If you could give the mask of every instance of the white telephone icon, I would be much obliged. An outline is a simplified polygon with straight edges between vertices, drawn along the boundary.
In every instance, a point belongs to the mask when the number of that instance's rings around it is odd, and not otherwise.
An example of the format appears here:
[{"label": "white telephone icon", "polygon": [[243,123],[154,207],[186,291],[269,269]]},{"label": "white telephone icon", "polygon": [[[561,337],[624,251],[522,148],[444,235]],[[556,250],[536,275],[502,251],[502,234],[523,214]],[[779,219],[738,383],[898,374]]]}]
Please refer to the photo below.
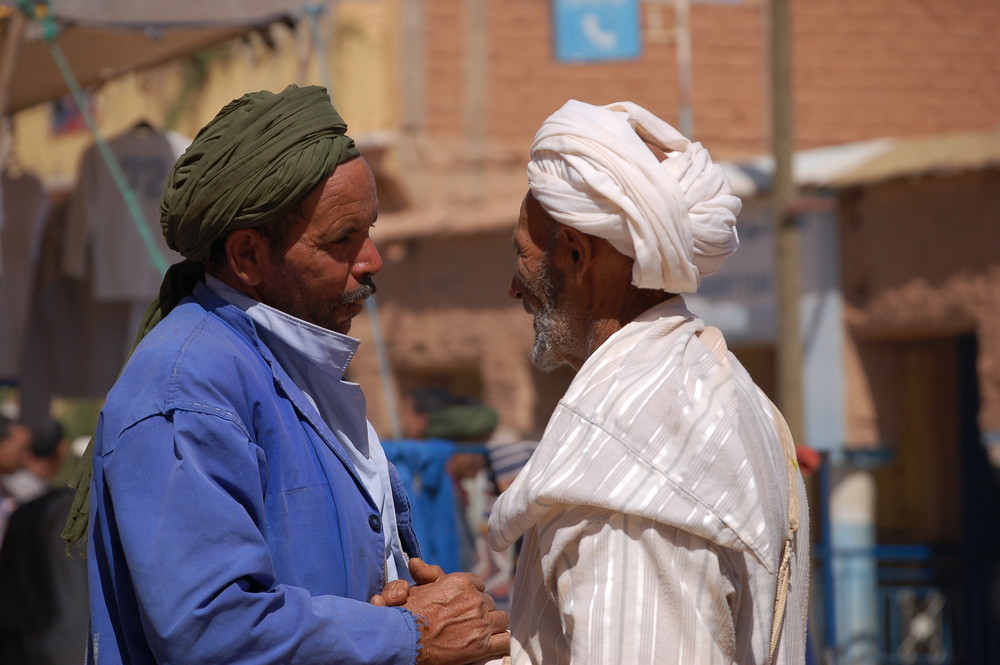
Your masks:
[{"label": "white telephone icon", "polygon": [[587,13],[582,16],[581,21],[584,37],[594,46],[603,50],[612,50],[617,44],[618,40],[618,36],[615,32],[603,29],[600,24],[600,18],[597,14]]}]

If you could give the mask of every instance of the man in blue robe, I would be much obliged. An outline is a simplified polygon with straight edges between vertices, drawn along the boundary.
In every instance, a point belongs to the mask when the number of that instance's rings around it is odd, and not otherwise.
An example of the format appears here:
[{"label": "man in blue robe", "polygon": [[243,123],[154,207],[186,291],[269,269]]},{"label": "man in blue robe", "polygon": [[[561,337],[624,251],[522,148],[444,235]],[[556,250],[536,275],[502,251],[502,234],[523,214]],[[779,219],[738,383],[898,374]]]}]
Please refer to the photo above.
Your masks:
[{"label": "man in blue robe", "polygon": [[256,92],[229,103],[200,133],[170,173],[161,206],[161,220],[167,244],[187,259],[168,270],[159,297],[149,309],[136,347],[106,401],[91,451],[80,471],[77,511],[66,527],[68,539],[80,538],[87,523],[91,610],[89,661],[99,664],[340,663],[466,663],[508,652],[507,615],[498,611],[478,578],[467,574],[446,575],[419,560],[405,493],[367,418],[364,395],[343,377],[359,342],[347,335],[382,263],[368,233],[378,214],[374,179],[324,89],[290,87],[278,94]]}]

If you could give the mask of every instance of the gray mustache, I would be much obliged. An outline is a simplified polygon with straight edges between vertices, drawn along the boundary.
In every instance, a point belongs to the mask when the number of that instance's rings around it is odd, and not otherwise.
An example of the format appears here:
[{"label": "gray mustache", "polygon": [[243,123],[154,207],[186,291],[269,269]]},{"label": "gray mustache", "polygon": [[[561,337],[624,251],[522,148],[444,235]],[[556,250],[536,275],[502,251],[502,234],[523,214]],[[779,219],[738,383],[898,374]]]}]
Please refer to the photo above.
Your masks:
[{"label": "gray mustache", "polygon": [[373,279],[370,275],[366,275],[362,280],[362,285],[356,289],[343,293],[337,301],[339,305],[343,305],[354,304],[365,300],[375,294],[377,289]]}]

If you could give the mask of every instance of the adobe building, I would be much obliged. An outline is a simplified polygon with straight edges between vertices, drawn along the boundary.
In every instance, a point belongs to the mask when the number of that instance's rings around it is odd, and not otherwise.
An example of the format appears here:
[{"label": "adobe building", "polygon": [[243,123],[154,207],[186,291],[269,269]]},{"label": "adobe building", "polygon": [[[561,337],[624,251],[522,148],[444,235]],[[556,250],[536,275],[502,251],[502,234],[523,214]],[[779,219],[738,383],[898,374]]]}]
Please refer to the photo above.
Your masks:
[{"label": "adobe building", "polygon": [[[990,526],[1000,521],[998,442],[1000,434],[1000,131],[856,143],[799,153],[797,175],[807,211],[801,214],[803,285],[801,304],[806,443],[828,455],[823,480],[811,484],[817,557],[837,562],[817,569],[814,620],[853,639],[849,646],[829,645],[854,662],[877,662],[906,644],[906,624],[929,616],[936,631],[913,643],[938,655],[979,656],[998,645],[989,631],[961,630],[960,618],[973,614],[995,621],[990,605],[1000,541]],[[510,235],[519,196],[513,196],[506,220],[488,221],[481,230],[453,229],[443,235],[394,234],[392,215],[376,227],[386,265],[379,279],[378,316],[396,398],[418,385],[435,384],[481,398],[500,412],[504,430],[535,438],[573,375],[567,370],[542,375],[527,360],[533,336],[529,316],[505,294],[513,263]],[[719,274],[706,280],[698,295],[685,298],[693,311],[725,331],[730,344],[767,392],[775,394],[776,315],[771,221],[766,170],[752,163],[731,170],[745,201],[740,217],[741,249]],[[367,387],[372,405],[384,398],[373,387],[386,379],[370,349],[357,359],[353,376]],[[880,617],[891,616],[904,625],[893,638],[876,632]],[[915,579],[930,591],[903,604]],[[373,338],[363,319],[355,329],[366,341]]]},{"label": "adobe building", "polygon": [[[837,663],[901,662],[912,655],[943,663],[999,662],[997,613],[989,596],[999,551],[996,476],[1000,467],[1000,144],[1000,4],[980,1],[792,0],[796,182],[807,205],[797,219],[801,233],[805,438],[828,462],[810,484],[816,562],[811,623],[814,646]],[[526,186],[524,168],[532,136],[545,117],[572,97],[593,103],[632,100],[693,134],[727,167],[745,206],[738,222],[743,246],[730,263],[687,302],[697,314],[723,329],[732,347],[767,393],[776,394],[774,272],[769,199],[770,101],[767,0],[691,0],[687,17],[668,1],[639,0],[639,55],[627,60],[561,61],[555,57],[556,1],[521,0],[341,0],[329,3],[319,31],[326,50],[305,23],[249,36],[204,56],[192,90],[188,61],[109,82],[94,98],[109,134],[144,116],[163,124],[184,94],[188,101],[173,126],[190,136],[227,101],[251,89],[283,87],[287,82],[322,83],[325,64],[334,98],[377,176],[382,213],[373,233],[385,259],[376,304],[353,328],[363,343],[349,376],[366,387],[370,418],[381,433],[394,434],[400,397],[410,388],[436,383],[496,407],[505,436],[538,437],[572,375],[567,369],[544,375],[530,366],[531,319],[506,293],[513,264],[511,234]],[[45,132],[44,113],[34,108],[15,118],[20,161],[59,182],[71,181],[74,161],[58,155],[83,149],[82,138],[50,138],[45,152],[24,145]]]},{"label": "adobe building", "polygon": [[[1000,426],[1000,328],[997,318],[1000,181],[1000,83],[992,69],[1000,54],[988,31],[1000,25],[1000,10],[982,5],[851,2],[793,2],[797,184],[812,209],[798,218],[802,233],[805,442],[823,452],[828,462],[811,484],[817,562],[812,621],[815,646],[837,662],[872,663],[919,654],[946,662],[990,662],[999,657],[993,592],[999,544],[976,525],[997,523]],[[539,2],[425,2],[423,21],[412,19],[403,36],[423,48],[403,63],[403,131],[379,153],[382,176],[392,182],[401,209],[384,213],[374,233],[386,260],[378,297],[379,325],[391,376],[381,375],[374,343],[358,354],[354,374],[368,389],[374,419],[386,398],[370,386],[387,384],[391,403],[413,386],[430,382],[475,395],[499,410],[503,430],[536,438],[572,374],[540,374],[530,364],[531,320],[505,293],[513,263],[510,235],[525,186],[523,170],[532,134],[544,118],[570,97],[599,104],[629,98],[679,125],[685,102],[691,107],[695,137],[729,166],[746,204],[740,218],[742,249],[688,304],[721,329],[766,392],[776,394],[774,275],[766,156],[770,146],[765,2],[691,3],[691,95],[686,101],[678,83],[675,16],[671,4],[643,3],[643,53],[635,62],[556,63],[551,42],[553,15]],[[392,420],[385,411],[380,430],[392,432]]]}]

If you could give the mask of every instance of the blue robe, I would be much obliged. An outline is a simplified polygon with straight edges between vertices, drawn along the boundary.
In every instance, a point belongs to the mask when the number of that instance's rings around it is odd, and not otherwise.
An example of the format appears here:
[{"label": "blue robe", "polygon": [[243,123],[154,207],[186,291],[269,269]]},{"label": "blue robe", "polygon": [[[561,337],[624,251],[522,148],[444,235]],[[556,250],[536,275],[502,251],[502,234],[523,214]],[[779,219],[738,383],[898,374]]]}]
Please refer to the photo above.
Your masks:
[{"label": "blue robe", "polygon": [[[142,340],[110,394],[100,417],[95,444],[88,559],[92,616],[90,658],[95,663],[182,663],[186,665],[229,663],[415,663],[419,634],[413,615],[403,609],[374,607],[367,602],[385,583],[385,544],[379,511],[332,432],[259,339],[248,316],[201,285]],[[395,469],[389,468],[401,541],[410,556],[420,555],[411,524],[409,503]]]}]

